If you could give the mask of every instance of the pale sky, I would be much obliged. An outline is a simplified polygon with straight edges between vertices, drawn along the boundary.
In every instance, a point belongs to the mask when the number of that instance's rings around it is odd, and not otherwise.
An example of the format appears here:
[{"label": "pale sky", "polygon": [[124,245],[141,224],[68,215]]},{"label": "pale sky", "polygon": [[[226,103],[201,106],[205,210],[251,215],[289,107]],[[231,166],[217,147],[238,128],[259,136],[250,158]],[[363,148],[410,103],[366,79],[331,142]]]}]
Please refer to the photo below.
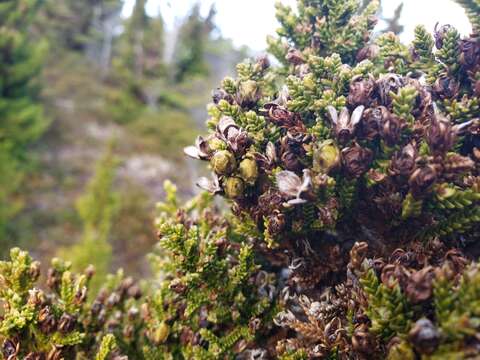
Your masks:
[{"label": "pale sky", "polygon": [[[207,13],[212,3],[216,3],[217,12],[216,23],[224,37],[232,39],[236,46],[248,45],[254,51],[263,51],[267,45],[265,39],[268,34],[274,34],[278,24],[275,18],[274,4],[276,0],[160,0],[148,0],[147,7],[149,14],[155,14],[159,8],[168,27],[172,28],[176,21],[186,15],[193,4],[197,2],[201,3],[203,12]],[[404,6],[401,22],[406,28],[401,38],[405,41],[410,41],[413,37],[413,30],[416,24],[423,24],[432,32],[436,22],[454,25],[463,35],[469,35],[471,28],[463,9],[452,0],[403,0]],[[402,0],[382,0],[386,16],[390,16]],[[125,0],[124,14],[128,15],[131,11],[134,0]],[[294,5],[297,0],[282,0],[283,3]]]}]

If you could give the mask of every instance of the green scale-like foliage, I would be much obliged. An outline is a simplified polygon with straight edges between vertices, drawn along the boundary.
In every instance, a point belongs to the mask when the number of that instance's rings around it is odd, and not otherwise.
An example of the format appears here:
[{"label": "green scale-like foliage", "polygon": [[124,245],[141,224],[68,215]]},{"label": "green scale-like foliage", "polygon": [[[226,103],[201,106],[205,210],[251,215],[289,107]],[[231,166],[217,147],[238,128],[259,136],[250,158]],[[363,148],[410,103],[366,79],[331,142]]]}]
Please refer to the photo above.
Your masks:
[{"label": "green scale-like foliage", "polygon": [[291,46],[301,50],[313,51],[322,56],[338,53],[344,61],[349,63],[354,61],[357,52],[367,40],[375,22],[372,17],[377,10],[379,5],[378,1],[373,1],[359,13],[360,6],[356,0],[342,1],[315,1],[303,0],[298,2],[298,14],[295,14],[291,7],[277,3],[277,18],[282,26],[277,32],[281,39],[269,38],[270,51],[282,61],[285,61],[286,50]]},{"label": "green scale-like foliage", "polygon": [[56,356],[67,359],[108,359],[112,356],[127,356],[132,359],[232,359],[254,340],[262,341],[262,336],[270,329],[272,318],[277,310],[275,306],[275,280],[274,275],[258,269],[252,247],[248,244],[243,234],[223,219],[212,204],[212,197],[207,194],[200,195],[180,208],[176,196],[176,188],[171,184],[166,182],[167,202],[158,205],[159,250],[150,256],[156,279],[145,285],[148,293],[143,299],[140,289],[131,278],[125,278],[122,272],[107,277],[101,290],[97,293],[91,283],[95,268],[90,266],[82,273],[73,273],[71,263],[54,258],[46,280],[48,290],[43,291],[36,288],[40,272],[40,264],[34,261],[27,253],[16,248],[11,251],[11,261],[0,262],[0,297],[5,306],[0,326],[0,337],[3,342],[2,352],[5,358],[11,356]]},{"label": "green scale-like foliage", "polygon": [[[198,180],[198,186],[228,199],[244,231],[254,238],[255,250],[273,264],[290,268],[288,283],[293,293],[308,294],[331,284],[332,279],[345,264],[345,254],[352,241],[368,239],[376,256],[389,256],[397,247],[421,241],[429,242],[440,239],[449,243],[460,236],[465,245],[475,243],[479,229],[478,166],[478,65],[480,58],[478,33],[464,39],[452,26],[437,26],[433,35],[423,27],[416,27],[414,41],[409,47],[391,32],[373,38],[374,14],[379,4],[373,0],[362,7],[355,1],[298,1],[296,9],[277,3],[277,17],[281,26],[277,31],[278,38],[269,38],[269,51],[280,61],[280,66],[271,66],[265,57],[239,65],[237,78],[226,78],[213,95],[213,103],[209,105],[208,135],[197,139],[196,145],[185,149],[186,155],[209,162],[213,177]],[[376,344],[398,341],[398,346],[389,345],[391,358],[412,358],[421,351],[404,341],[423,314],[400,276],[379,277],[372,266],[360,279],[362,302],[359,307],[368,319],[368,323],[351,330],[352,338],[344,343],[340,340],[319,340],[323,331],[339,326],[338,319],[329,316],[305,323],[292,321],[297,307],[288,305],[280,324],[289,323],[300,335],[277,344],[277,355],[292,357],[345,358],[363,352],[354,331],[374,335]],[[446,352],[450,344],[445,344],[442,351]]]},{"label": "green scale-like foliage", "polygon": [[[15,247],[10,253],[11,261],[0,262],[0,278],[1,282],[0,293],[3,303],[3,314],[0,330],[3,346],[2,351],[4,358],[26,358],[30,356],[56,356],[67,359],[74,359],[76,354],[90,358],[98,351],[96,359],[106,359],[109,353],[116,348],[114,335],[103,335],[108,328],[115,329],[106,323],[113,320],[115,312],[123,308],[127,301],[130,283],[124,282],[120,284],[121,278],[116,279],[111,285],[117,292],[105,287],[101,296],[93,303],[87,303],[86,298],[90,279],[92,275],[91,268],[81,275],[72,272],[70,263],[53,258],[48,274],[47,283],[50,292],[46,293],[38,288],[37,282],[40,274],[40,264],[32,260],[29,254]],[[91,343],[104,338],[99,344]],[[105,303],[110,295],[107,308]],[[97,315],[102,311],[101,320]]]},{"label": "green scale-like foliage", "polygon": [[[352,252],[351,261],[348,266],[350,281],[332,291],[328,288],[316,302],[301,297],[296,301],[304,308],[305,316],[299,316],[291,312],[281,312],[276,319],[277,325],[297,331],[298,337],[289,339],[286,348],[280,347],[284,359],[310,358],[321,349],[324,359],[348,359],[353,354],[374,358],[399,359],[464,359],[478,354],[478,350],[468,345],[479,329],[478,316],[479,286],[478,263],[466,264],[465,260],[456,249],[442,254],[415,253],[410,252],[412,263],[425,256],[435,263],[434,257],[441,259],[437,266],[409,267],[401,257],[409,251],[397,250],[391,261],[384,259],[364,259],[361,265],[362,257],[355,249],[366,249],[366,243],[356,243]],[[321,334],[333,326],[337,339],[334,346],[329,338],[321,338]],[[312,345],[310,339],[316,340]],[[326,323],[318,327],[318,323]]]},{"label": "green scale-like foliage", "polygon": [[368,305],[367,314],[372,323],[370,331],[384,338],[389,338],[394,335],[405,334],[409,330],[412,313],[404,296],[401,292],[400,286],[393,278],[389,284],[381,284],[378,279],[373,270],[369,269],[361,280],[360,280],[364,290],[368,297]]},{"label": "green scale-like foliage", "polygon": [[[175,194],[176,189],[167,183],[167,202],[158,205],[159,215],[157,222],[160,238],[159,253],[150,257],[155,269],[159,269],[159,276],[164,277],[156,296],[150,302],[152,320],[148,326],[148,332],[152,340],[158,342],[163,350],[184,358],[206,359],[233,358],[235,345],[241,340],[250,341],[256,337],[256,331],[248,327],[250,322],[268,315],[273,306],[272,300],[257,293],[260,289],[255,287],[252,282],[258,275],[258,269],[254,261],[253,248],[245,243],[237,242],[243,237],[217,216],[211,204],[211,197],[205,194],[198,197],[179,209]],[[179,345],[178,340],[186,332],[197,333],[209,343],[207,348],[200,346],[193,338],[190,344]],[[166,324],[171,318],[181,316],[169,330]],[[183,314],[175,315],[179,306],[184,309]],[[158,329],[163,329],[163,333],[158,335]],[[209,322],[213,328],[207,326]]]}]

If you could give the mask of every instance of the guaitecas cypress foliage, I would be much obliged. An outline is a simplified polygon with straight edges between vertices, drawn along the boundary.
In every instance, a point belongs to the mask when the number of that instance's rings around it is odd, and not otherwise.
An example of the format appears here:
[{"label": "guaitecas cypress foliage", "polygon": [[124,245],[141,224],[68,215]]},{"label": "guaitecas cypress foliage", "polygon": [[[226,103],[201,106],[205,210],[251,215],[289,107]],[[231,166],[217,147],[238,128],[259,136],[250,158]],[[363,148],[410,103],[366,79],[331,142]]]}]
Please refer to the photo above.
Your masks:
[{"label": "guaitecas cypress foliage", "polygon": [[[374,0],[361,11],[357,2],[299,1],[297,11],[278,4],[277,14],[282,27],[276,40],[270,40],[270,48],[283,64],[280,68],[270,68],[266,57],[238,66],[238,79],[227,78],[214,95],[214,103],[210,106],[209,133],[207,137],[199,137],[195,146],[185,149],[188,155],[210,162],[214,180],[200,179],[199,186],[232,200],[236,211],[249,216],[266,236],[269,246],[276,245],[270,240],[278,237],[277,246],[288,248],[299,236],[325,244],[333,237],[342,244],[370,237],[379,238],[382,249],[388,251],[413,239],[462,234],[468,242],[475,239],[478,220],[477,164],[478,158],[476,139],[480,113],[478,103],[479,39],[474,35],[463,39],[452,26],[437,26],[433,36],[418,26],[412,46],[406,46],[391,32],[371,39],[371,29],[375,23],[373,16],[378,4]],[[454,195],[463,199],[455,206],[448,199]],[[247,170],[256,176],[245,176]]]},{"label": "guaitecas cypress foliage", "polygon": [[[110,355],[115,356],[121,351],[130,351],[133,342],[127,339],[134,335],[140,322],[139,311],[135,304],[141,293],[139,288],[131,278],[124,278],[120,272],[106,280],[103,289],[97,294],[93,294],[92,301],[87,301],[89,283],[95,271],[91,266],[82,273],[71,272],[71,263],[57,259],[53,259],[45,280],[48,289],[41,291],[37,282],[40,275],[40,264],[32,260],[26,252],[14,247],[10,254],[10,261],[0,262],[0,277],[1,283],[0,294],[3,304],[3,309],[0,333],[2,340],[2,359],[106,359]],[[121,341],[117,343],[114,334],[122,334]]]},{"label": "guaitecas cypress foliage", "polygon": [[[278,4],[279,38],[270,40],[270,49],[283,65],[271,67],[267,56],[238,65],[238,78],[226,78],[213,94],[207,135],[198,137],[194,146],[184,149],[187,155],[208,162],[213,174],[197,183],[208,192],[181,206],[170,183],[166,185],[167,200],[158,206],[159,249],[151,257],[155,278],[146,281],[146,297],[133,326],[125,311],[116,316],[111,337],[80,326],[72,328],[92,340],[87,351],[83,339],[67,345],[73,353],[97,350],[100,358],[111,348],[131,359],[459,359],[478,357],[480,346],[480,287],[479,264],[473,260],[478,251],[480,185],[478,169],[480,38],[475,34],[463,39],[452,26],[437,26],[432,37],[424,28],[416,28],[414,44],[406,46],[391,32],[372,38],[376,0],[361,8],[354,0],[299,0],[297,11]],[[39,309],[32,309],[24,299],[34,280],[18,281],[11,261],[0,267],[7,306],[3,324],[4,354],[34,353],[36,344],[24,327],[39,332]],[[223,195],[232,210],[223,213],[214,207],[211,194]],[[66,349],[55,337],[48,337],[42,346]],[[14,250],[13,264],[19,255]]]},{"label": "guaitecas cypress foliage", "polygon": [[480,2],[477,0],[455,0],[457,3],[463,7],[472,25],[473,31],[477,33],[480,29],[480,21],[478,17],[478,13],[480,12]]},{"label": "guaitecas cypress foliage", "polygon": [[18,211],[22,206],[21,198],[14,195],[21,183],[23,175],[28,168],[29,148],[39,137],[45,129],[48,123],[44,116],[42,107],[39,101],[39,89],[38,76],[41,69],[45,44],[31,41],[29,27],[40,1],[26,0],[7,0],[0,3],[0,159],[0,228],[0,239],[5,240],[5,228],[8,222]]}]

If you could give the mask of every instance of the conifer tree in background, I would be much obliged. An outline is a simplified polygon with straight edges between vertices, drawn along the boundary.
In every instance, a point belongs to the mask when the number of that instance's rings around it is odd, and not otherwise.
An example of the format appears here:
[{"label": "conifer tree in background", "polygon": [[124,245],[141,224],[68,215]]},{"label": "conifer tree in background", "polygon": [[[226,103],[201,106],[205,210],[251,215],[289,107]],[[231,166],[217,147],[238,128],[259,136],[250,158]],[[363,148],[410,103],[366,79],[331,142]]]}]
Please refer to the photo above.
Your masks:
[{"label": "conifer tree in background", "polygon": [[91,34],[91,21],[93,13],[93,3],[96,0],[88,0],[85,2],[81,2],[73,0],[56,1],[54,0],[47,0],[43,9],[42,14],[44,17],[42,25],[46,28],[46,35],[57,48],[62,48],[79,51],[84,49],[86,40]]},{"label": "conifer tree in background", "polygon": [[145,9],[146,0],[136,0],[131,17],[125,20],[124,31],[117,41],[113,62],[113,67],[115,71],[112,81],[119,84],[119,90],[110,94],[115,119],[128,120],[136,117],[139,111],[147,105],[155,105],[155,96],[149,90],[149,85],[164,74],[163,54],[164,44],[164,24],[160,13],[153,18],[148,16]]},{"label": "conifer tree in background", "polygon": [[37,78],[42,66],[45,43],[34,43],[29,40],[29,27],[40,2],[36,0],[8,0],[0,3],[0,175],[0,240],[5,240],[7,223],[18,211],[21,207],[21,198],[16,192],[29,165],[29,147],[36,141],[46,128],[48,123],[44,116],[42,107],[39,102],[39,86]]},{"label": "conifer tree in background", "polygon": [[42,31],[50,40],[56,49],[64,49],[78,51],[84,51],[91,42],[97,40],[102,34],[97,33],[103,29],[95,29],[95,25],[104,20],[113,13],[117,13],[121,10],[122,0],[87,0],[83,1],[71,0],[46,0],[41,12],[41,18],[37,23]]},{"label": "conifer tree in background", "polygon": [[179,30],[179,37],[176,52],[175,69],[176,67],[175,78],[177,82],[183,81],[186,77],[198,74],[204,74],[208,73],[208,67],[205,58],[205,48],[209,37],[214,28],[213,19],[216,13],[213,5],[207,17],[203,18],[200,13],[200,4],[196,3],[193,7],[189,15]]},{"label": "conifer tree in background", "polygon": [[117,193],[113,191],[113,183],[115,176],[118,163],[113,153],[113,144],[111,144],[102,159],[98,162],[94,175],[88,184],[85,193],[77,200],[76,209],[83,225],[83,233],[79,242],[71,247],[61,250],[59,256],[66,258],[71,259],[73,271],[82,271],[90,265],[95,267],[96,275],[91,284],[92,288],[98,290],[105,280],[110,268],[112,256],[112,248],[109,242],[109,239],[115,215],[118,209],[119,202],[119,198]]},{"label": "conifer tree in background", "polygon": [[401,34],[404,30],[404,26],[401,23],[401,18],[404,4],[401,2],[394,11],[394,12],[391,18],[381,17],[382,21],[383,19],[387,24],[387,26],[385,30],[387,32],[392,32],[397,35]]},{"label": "conifer tree in background", "polygon": [[125,29],[119,40],[118,51],[118,62],[120,66],[132,76],[140,83],[148,77],[160,75],[163,63],[164,37],[164,24],[160,12],[154,17],[150,17],[145,10],[146,0],[137,0],[130,18],[126,20]]},{"label": "conifer tree in background", "polygon": [[[402,12],[404,5],[402,1],[395,9],[391,17],[386,17],[383,13],[383,5],[385,4],[385,0],[383,2],[379,0],[380,6],[378,18],[382,20],[386,23],[386,27],[381,31],[386,32],[392,32],[398,35],[404,31],[404,27],[401,23]],[[362,0],[360,10],[363,10],[370,4],[371,0]]]},{"label": "conifer tree in background", "polygon": [[93,16],[91,20],[92,35],[86,46],[86,50],[87,56],[97,64],[98,64],[105,78],[111,68],[111,63],[113,52],[114,42],[117,34],[116,33],[121,23],[121,13],[123,6],[123,0],[104,0],[102,1],[97,1],[93,10]]}]

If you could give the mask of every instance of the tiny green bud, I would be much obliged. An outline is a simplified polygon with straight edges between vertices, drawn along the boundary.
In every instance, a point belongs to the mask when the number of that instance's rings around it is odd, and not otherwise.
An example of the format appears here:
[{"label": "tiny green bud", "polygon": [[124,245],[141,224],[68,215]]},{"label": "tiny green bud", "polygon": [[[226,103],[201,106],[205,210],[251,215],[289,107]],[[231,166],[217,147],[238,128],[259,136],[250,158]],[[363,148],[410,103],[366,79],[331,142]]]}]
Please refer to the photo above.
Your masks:
[{"label": "tiny green bud", "polygon": [[211,163],[212,168],[216,174],[221,175],[226,175],[234,171],[236,167],[236,161],[234,155],[230,152],[226,150],[222,150],[216,152],[212,158],[210,163]]},{"label": "tiny green bud", "polygon": [[166,323],[162,322],[154,331],[152,341],[156,344],[160,344],[164,342],[167,338],[169,334],[170,330],[168,325]]},{"label": "tiny green bud", "polygon": [[245,187],[244,185],[244,181],[241,179],[237,177],[229,177],[231,178],[227,178],[224,184],[224,190],[227,197],[231,199],[241,198],[243,196]]},{"label": "tiny green bud", "polygon": [[303,83],[306,89],[308,90],[312,90],[312,91],[316,89],[316,85],[314,80],[313,75],[308,74],[310,75],[305,76],[303,80]]},{"label": "tiny green bud", "polygon": [[226,143],[223,141],[215,137],[208,141],[209,148],[214,151],[223,150],[227,149],[226,148]]},{"label": "tiny green bud", "polygon": [[456,190],[454,188],[450,187],[446,184],[442,184],[437,186],[436,187],[436,194],[439,200],[445,200],[455,195],[456,194]]},{"label": "tiny green bud", "polygon": [[248,98],[253,98],[258,90],[258,86],[255,80],[248,80],[241,83],[241,88],[240,86],[241,94],[242,96]]},{"label": "tiny green bud", "polygon": [[10,256],[13,260],[14,259],[18,257],[22,254],[22,252],[19,247],[15,247],[10,250]]},{"label": "tiny green bud", "polygon": [[322,143],[314,150],[313,159],[313,166],[314,170],[321,173],[328,174],[333,168],[337,167],[340,163],[340,151],[334,141],[330,140],[327,140]]},{"label": "tiny green bud", "polygon": [[408,193],[404,200],[402,204],[402,219],[407,219],[411,217],[420,215],[422,208],[423,203],[422,200],[417,200],[413,197],[412,193]]},{"label": "tiny green bud", "polygon": [[237,101],[238,101],[240,105],[254,104],[261,98],[260,89],[256,81],[252,80],[248,80],[241,83],[239,89],[238,97]]},{"label": "tiny green bud", "polygon": [[388,353],[387,358],[389,360],[411,360],[415,359],[415,355],[414,352],[408,343],[404,342],[399,342],[401,343],[394,344],[390,349]]},{"label": "tiny green bud", "polygon": [[29,275],[30,275],[32,279],[36,281],[40,275],[40,264],[38,261],[34,261],[30,266],[29,271]]},{"label": "tiny green bud", "polygon": [[258,177],[258,166],[256,161],[252,159],[247,158],[247,159],[242,160],[239,166],[240,177],[249,185],[253,185]]}]

